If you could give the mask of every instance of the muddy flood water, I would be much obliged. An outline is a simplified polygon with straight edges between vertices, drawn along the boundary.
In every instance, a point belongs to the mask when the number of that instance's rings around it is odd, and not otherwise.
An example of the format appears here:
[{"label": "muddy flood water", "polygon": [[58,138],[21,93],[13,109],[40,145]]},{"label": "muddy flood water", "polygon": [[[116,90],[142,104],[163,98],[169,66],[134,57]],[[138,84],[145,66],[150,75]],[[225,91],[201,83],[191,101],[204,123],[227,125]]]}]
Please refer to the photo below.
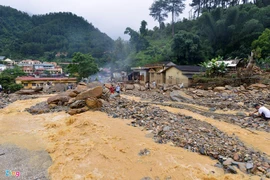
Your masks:
[{"label": "muddy flood water", "polygon": [[[23,167],[39,165],[47,171],[40,176],[35,178],[40,179],[65,180],[63,179],[78,180],[88,179],[121,180],[137,180],[146,179],[175,180],[198,180],[196,179],[209,180],[260,179],[258,176],[252,176],[238,172],[238,174],[225,174],[223,170],[214,166],[217,162],[208,157],[193,153],[178,147],[174,147],[169,144],[158,144],[153,141],[152,136],[148,131],[143,131],[141,128],[129,126],[130,121],[126,120],[108,117],[107,114],[97,111],[93,112],[91,111],[72,116],[69,115],[64,112],[36,115],[32,115],[25,111],[24,109],[46,100],[46,96],[41,98],[20,101],[16,101],[0,111],[0,152],[5,154],[0,156],[0,179],[16,179],[13,177],[5,177],[5,171],[8,170],[20,172],[20,176],[15,178],[29,180],[31,173],[35,175],[35,170],[25,172]],[[168,107],[161,107],[170,111],[192,116],[212,124],[221,130],[230,133],[234,133],[247,144],[265,152],[269,155],[270,142],[267,138],[268,134],[262,132],[258,135],[224,122],[218,122],[191,112]],[[5,146],[11,148],[18,148],[22,151],[27,151],[28,155],[32,152],[35,157],[33,158],[22,155],[20,158],[24,164],[13,163],[6,165],[10,167],[3,167],[4,161],[14,162],[13,158],[20,156],[21,151],[11,151],[4,148]],[[144,155],[139,155],[139,151],[148,149],[150,154]],[[3,157],[11,153],[15,153],[8,159]],[[29,160],[23,160],[25,158],[29,158]]]}]

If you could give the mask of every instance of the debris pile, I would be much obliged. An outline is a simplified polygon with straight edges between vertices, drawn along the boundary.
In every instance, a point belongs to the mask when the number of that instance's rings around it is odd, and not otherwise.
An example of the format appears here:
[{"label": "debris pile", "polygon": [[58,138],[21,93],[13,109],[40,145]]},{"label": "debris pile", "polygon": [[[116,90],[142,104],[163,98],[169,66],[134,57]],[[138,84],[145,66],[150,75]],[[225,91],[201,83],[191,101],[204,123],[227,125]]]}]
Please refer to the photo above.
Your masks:
[{"label": "debris pile", "polygon": [[104,100],[108,100],[110,93],[108,89],[106,88],[102,88],[101,86],[97,86],[92,84],[93,88],[89,88],[89,86],[88,85],[84,83],[80,83],[74,90],[70,89],[65,92],[58,94],[47,99],[47,102],[43,102],[31,107],[27,109],[26,109],[29,113],[34,114],[39,114],[53,112],[65,111],[69,114],[72,115],[84,112],[90,110],[97,110],[101,108],[104,101]]}]

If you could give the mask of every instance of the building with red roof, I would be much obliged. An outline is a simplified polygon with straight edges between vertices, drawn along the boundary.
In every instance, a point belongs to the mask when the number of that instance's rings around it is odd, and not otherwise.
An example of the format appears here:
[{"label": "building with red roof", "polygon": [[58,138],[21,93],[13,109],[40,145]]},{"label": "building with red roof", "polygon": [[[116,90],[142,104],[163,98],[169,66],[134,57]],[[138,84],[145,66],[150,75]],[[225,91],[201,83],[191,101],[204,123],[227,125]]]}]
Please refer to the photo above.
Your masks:
[{"label": "building with red roof", "polygon": [[41,87],[45,85],[51,85],[53,86],[57,84],[63,84],[67,85],[69,84],[73,84],[77,82],[77,80],[76,78],[72,78],[62,77],[61,78],[57,77],[46,77],[40,78],[24,76],[22,77],[20,77],[16,78],[16,82],[17,84],[21,84],[23,85],[25,89],[34,89],[38,87]]}]

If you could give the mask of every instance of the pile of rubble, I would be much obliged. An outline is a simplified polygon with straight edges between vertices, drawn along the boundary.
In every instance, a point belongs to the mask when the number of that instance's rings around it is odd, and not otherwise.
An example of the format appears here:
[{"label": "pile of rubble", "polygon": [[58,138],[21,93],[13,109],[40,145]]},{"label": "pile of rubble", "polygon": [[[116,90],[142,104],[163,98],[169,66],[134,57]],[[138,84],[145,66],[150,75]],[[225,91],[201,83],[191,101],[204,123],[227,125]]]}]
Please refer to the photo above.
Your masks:
[{"label": "pile of rubble", "polygon": [[229,136],[210,124],[205,122],[194,119],[193,118],[174,114],[156,107],[150,105],[146,103],[142,103],[131,101],[121,98],[121,99],[110,101],[110,104],[104,104],[102,111],[107,113],[114,118],[133,119],[130,125],[135,127],[140,126],[154,134],[154,140],[159,143],[169,143],[189,150],[193,152],[197,152],[203,155],[206,155],[219,160],[219,166],[230,172],[235,173],[237,172],[235,168],[238,167],[241,171],[261,175],[267,174],[269,177],[270,169],[270,162],[264,154],[246,146],[237,137]]},{"label": "pile of rubble", "polygon": [[67,91],[51,97],[47,99],[47,102],[38,104],[27,109],[27,111],[31,113],[32,114],[39,114],[51,112],[57,112],[65,110],[65,111],[71,115],[77,114],[80,113],[87,111],[91,109],[93,110],[97,110],[101,108],[102,107],[102,103],[110,97],[110,93],[108,89],[107,88],[103,88],[97,84],[91,84],[90,86],[84,83],[80,83],[74,90],[67,90]]},{"label": "pile of rubble", "polygon": [[191,88],[183,90],[188,94],[188,95],[192,97],[194,101],[192,102],[195,104],[204,106],[209,107],[214,107],[218,109],[229,110],[238,110],[240,109],[247,110],[252,107],[254,103],[265,104],[269,104],[270,100],[270,94],[269,96],[270,91],[268,86],[263,84],[253,84],[253,85],[246,87],[245,86],[235,87],[228,86],[222,87],[209,88],[209,90],[204,90]]}]

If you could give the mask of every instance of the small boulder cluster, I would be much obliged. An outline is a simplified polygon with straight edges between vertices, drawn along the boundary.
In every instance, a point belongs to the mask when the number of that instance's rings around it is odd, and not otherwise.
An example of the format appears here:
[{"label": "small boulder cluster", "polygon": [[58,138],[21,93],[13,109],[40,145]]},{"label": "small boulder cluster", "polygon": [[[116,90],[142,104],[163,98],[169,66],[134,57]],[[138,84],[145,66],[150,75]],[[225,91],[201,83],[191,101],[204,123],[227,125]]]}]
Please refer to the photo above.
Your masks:
[{"label": "small boulder cluster", "polygon": [[89,110],[97,110],[101,108],[104,101],[104,100],[108,100],[110,93],[108,89],[106,88],[102,88],[102,86],[97,86],[90,88],[85,83],[81,83],[73,90],[68,90],[65,92],[54,96],[47,99],[47,103],[51,109],[55,108],[58,106],[64,106],[68,107],[67,113],[71,115],[72,115],[88,111]]}]

